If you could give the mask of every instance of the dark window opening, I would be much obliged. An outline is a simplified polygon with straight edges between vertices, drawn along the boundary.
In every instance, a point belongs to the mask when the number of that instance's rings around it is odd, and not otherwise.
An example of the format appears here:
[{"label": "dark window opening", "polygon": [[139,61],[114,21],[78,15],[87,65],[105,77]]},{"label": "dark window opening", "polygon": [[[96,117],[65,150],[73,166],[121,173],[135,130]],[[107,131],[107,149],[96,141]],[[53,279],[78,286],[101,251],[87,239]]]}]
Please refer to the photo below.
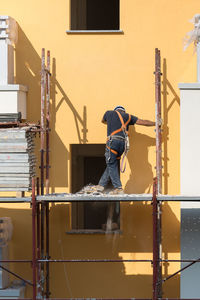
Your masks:
[{"label": "dark window opening", "polygon": [[[89,144],[85,145],[75,144],[70,145],[71,157],[71,192],[74,193],[78,192],[82,188],[89,183],[93,184],[97,184],[106,167],[104,154],[105,150],[105,144]],[[119,229],[120,225],[120,207],[119,203],[112,203],[101,201],[103,202],[96,202],[72,203],[72,230],[106,230],[107,222],[109,218],[112,224],[109,230],[114,230]],[[108,188],[112,186],[110,182]]]},{"label": "dark window opening", "polygon": [[71,30],[119,30],[119,26],[120,6],[119,0],[71,0]]}]

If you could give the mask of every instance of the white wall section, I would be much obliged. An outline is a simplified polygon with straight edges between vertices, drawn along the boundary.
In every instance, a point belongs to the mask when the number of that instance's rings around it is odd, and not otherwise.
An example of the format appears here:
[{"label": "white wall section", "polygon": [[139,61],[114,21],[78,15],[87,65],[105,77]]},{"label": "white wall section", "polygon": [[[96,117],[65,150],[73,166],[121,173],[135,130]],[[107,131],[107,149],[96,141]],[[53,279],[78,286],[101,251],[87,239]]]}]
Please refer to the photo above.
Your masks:
[{"label": "white wall section", "polygon": [[[181,177],[181,195],[200,195],[200,118],[200,83],[179,83],[180,93],[180,147],[181,171],[180,169]],[[200,254],[199,250],[200,248],[200,202],[181,202],[181,259],[200,259]],[[199,298],[200,292],[199,286],[200,268],[200,264],[198,262],[181,273],[180,296],[182,298],[188,298],[192,299]],[[189,263],[182,263],[180,267],[184,267]]]},{"label": "white wall section", "polygon": [[16,21],[8,16],[0,16],[0,113],[16,113],[21,112],[22,116],[22,119],[26,119],[26,99],[27,87],[20,85],[14,84],[14,45],[17,41],[17,25]]}]

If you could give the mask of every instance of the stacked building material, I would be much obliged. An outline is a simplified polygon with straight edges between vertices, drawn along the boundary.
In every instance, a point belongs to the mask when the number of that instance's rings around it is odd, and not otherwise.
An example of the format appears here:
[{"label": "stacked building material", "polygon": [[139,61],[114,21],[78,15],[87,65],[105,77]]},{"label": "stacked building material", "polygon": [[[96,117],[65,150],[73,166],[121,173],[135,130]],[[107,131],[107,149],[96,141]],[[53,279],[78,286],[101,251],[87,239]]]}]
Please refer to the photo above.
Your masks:
[{"label": "stacked building material", "polygon": [[17,128],[10,128],[0,129],[0,191],[27,191],[31,189],[31,185],[32,177],[35,176],[35,169],[36,159],[34,153],[35,144],[34,143],[34,136],[33,132],[31,132],[29,127]]},{"label": "stacked building material", "polygon": [[0,113],[0,123],[18,122],[22,121],[21,120],[21,112],[17,112],[19,113]]}]

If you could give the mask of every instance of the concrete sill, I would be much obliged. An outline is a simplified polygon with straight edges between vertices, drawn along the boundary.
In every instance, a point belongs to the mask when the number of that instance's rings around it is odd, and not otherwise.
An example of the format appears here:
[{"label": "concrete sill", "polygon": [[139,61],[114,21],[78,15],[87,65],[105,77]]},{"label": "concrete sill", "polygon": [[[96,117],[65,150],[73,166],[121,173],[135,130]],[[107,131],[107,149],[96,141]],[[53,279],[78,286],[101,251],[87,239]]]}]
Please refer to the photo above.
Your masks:
[{"label": "concrete sill", "polygon": [[179,83],[178,86],[180,90],[199,90],[200,88],[200,83],[198,82],[194,83]]},{"label": "concrete sill", "polygon": [[107,231],[99,229],[100,230],[96,229],[98,230],[89,230],[85,229],[87,230],[81,229],[83,230],[76,229],[72,229],[72,230],[65,232],[68,234],[105,234],[103,235],[108,234],[122,234],[122,231],[118,229],[117,230]]},{"label": "concrete sill", "polygon": [[21,91],[26,92],[28,91],[28,87],[24,85],[18,84],[8,84],[6,85],[0,85],[0,91]]},{"label": "concrete sill", "polygon": [[125,33],[121,30],[67,30],[66,33],[69,34],[123,34]]}]

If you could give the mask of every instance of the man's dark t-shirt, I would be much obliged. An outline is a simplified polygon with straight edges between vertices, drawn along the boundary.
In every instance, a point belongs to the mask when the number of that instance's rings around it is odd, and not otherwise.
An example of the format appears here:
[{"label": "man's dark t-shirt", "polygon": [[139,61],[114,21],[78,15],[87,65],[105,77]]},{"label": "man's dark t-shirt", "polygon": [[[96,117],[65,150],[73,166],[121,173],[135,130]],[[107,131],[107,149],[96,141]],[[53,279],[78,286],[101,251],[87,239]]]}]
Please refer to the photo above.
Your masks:
[{"label": "man's dark t-shirt", "polygon": [[[106,112],[103,117],[103,119],[106,123],[107,121],[107,136],[108,136],[113,132],[118,129],[121,128],[122,125],[118,115],[116,111],[110,110],[112,111],[106,111]],[[134,125],[138,119],[136,116],[131,115],[131,119],[128,125],[126,130],[128,131],[129,125]],[[122,112],[124,111],[119,111],[125,123],[127,122],[129,118],[129,114]],[[116,134],[116,135],[125,137],[123,131],[121,131]]]}]

